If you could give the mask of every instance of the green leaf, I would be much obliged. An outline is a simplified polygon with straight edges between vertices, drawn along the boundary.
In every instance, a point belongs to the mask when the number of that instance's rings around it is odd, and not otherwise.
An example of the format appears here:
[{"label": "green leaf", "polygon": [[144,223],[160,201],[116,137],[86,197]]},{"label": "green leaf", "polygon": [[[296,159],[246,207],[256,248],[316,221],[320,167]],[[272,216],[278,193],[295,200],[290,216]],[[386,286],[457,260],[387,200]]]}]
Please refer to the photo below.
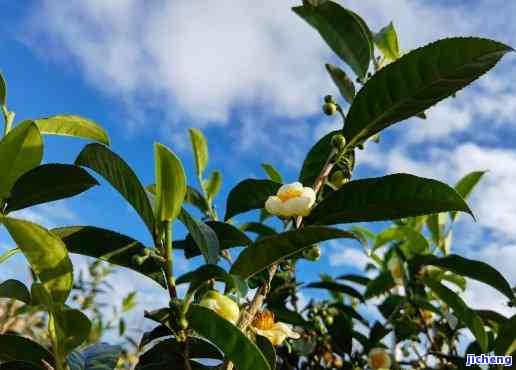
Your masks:
[{"label": "green leaf", "polygon": [[4,262],[14,255],[20,251],[19,248],[13,248],[0,255],[0,264]]},{"label": "green leaf", "polygon": [[152,279],[162,286],[166,288],[166,283],[164,278],[160,261],[152,257],[144,258],[151,251],[139,242],[132,238],[109,230],[90,226],[72,226],[52,229],[52,233],[58,236],[65,244],[70,253],[73,253],[97,258],[108,262],[134,270]]},{"label": "green leaf", "polygon": [[265,337],[258,335],[256,335],[256,344],[260,350],[267,360],[269,364],[271,370],[275,370],[276,368],[276,352],[270,340]]},{"label": "green leaf", "polygon": [[272,195],[275,195],[282,184],[269,180],[246,179],[235,186],[230,192],[227,199],[225,221],[233,217],[238,214],[246,212],[250,210],[263,208],[268,197]]},{"label": "green leaf", "polygon": [[277,234],[277,231],[273,228],[269,226],[262,223],[255,222],[251,222],[249,223],[245,223],[239,226],[242,231],[251,232],[257,234],[260,236],[268,236]]},{"label": "green leaf", "polygon": [[134,208],[146,225],[151,234],[154,235],[154,218],[153,211],[146,192],[135,173],[123,159],[106,147],[97,143],[93,143],[86,146],[80,153],[75,162],[76,165],[87,167],[91,169],[100,175],[110,183],[129,203]]},{"label": "green leaf", "polygon": [[[30,362],[24,361],[8,361],[10,362],[5,362],[1,364],[0,365],[0,370],[40,370],[43,368],[40,366],[38,366]],[[75,369],[70,369],[73,370]]]},{"label": "green leaf", "polygon": [[252,276],[273,264],[291,256],[301,251],[305,248],[313,244],[328,240],[342,238],[349,238],[356,239],[356,236],[352,232],[339,230],[340,229],[317,226],[309,226],[301,229],[284,232],[279,234],[262,238],[258,240],[243,251],[234,262],[231,268],[230,273],[247,278]]},{"label": "green leaf", "polygon": [[17,335],[5,334],[0,334],[0,360],[5,361],[23,361],[28,362],[42,368],[42,359],[53,366],[54,364],[54,356],[49,351],[39,344],[29,339]]},{"label": "green leaf", "polygon": [[437,41],[421,48],[414,50],[377,72],[364,86],[357,95],[348,113],[344,129],[344,135],[350,145],[358,144],[371,136],[391,125],[415,115],[434,105],[441,100],[455,93],[492,68],[501,58],[504,54],[512,50],[509,46],[490,40],[477,38],[450,38]]},{"label": "green leaf", "polygon": [[305,186],[313,186],[316,180],[324,166],[332,150],[331,140],[333,136],[340,133],[340,129],[327,134],[316,143],[309,151],[303,163],[299,177],[299,181]]},{"label": "green leaf", "polygon": [[365,23],[358,15],[350,11],[331,1],[328,1],[316,7],[306,5],[295,7],[292,10],[318,31],[321,36],[334,52],[344,61],[345,61],[360,78],[364,78],[368,71],[370,62],[373,56],[372,51],[372,42],[370,32]]},{"label": "green leaf", "polygon": [[0,284],[0,298],[4,298],[15,299],[19,301],[27,304],[31,304],[31,297],[30,293],[27,288],[24,284],[17,280],[12,279],[8,279]]},{"label": "green leaf", "polygon": [[[456,191],[466,200],[477,185],[480,181],[483,176],[487,171],[475,171],[470,173],[465,176],[460,180],[459,180],[455,186]],[[452,212],[450,215],[452,222],[456,219],[458,215],[457,212]]]},{"label": "green leaf", "polygon": [[428,216],[426,220],[426,224],[430,233],[433,243],[438,246],[441,246],[444,235],[445,230],[446,217],[445,219],[446,213],[436,213]]},{"label": "green leaf", "polygon": [[316,282],[308,284],[305,288],[311,288],[324,289],[328,290],[332,292],[342,293],[347,295],[358,299],[362,302],[364,302],[363,296],[355,289],[349,286],[329,281],[322,281],[320,282]]},{"label": "green leaf", "polygon": [[460,297],[450,289],[443,285],[437,282],[427,278],[423,278],[423,282],[445,303],[451,307],[455,315],[469,328],[481,347],[484,353],[487,353],[488,339],[487,334],[486,334],[482,320],[474,311],[470,309]]},{"label": "green leaf", "polygon": [[67,361],[69,364],[73,361],[75,363],[79,362],[79,366],[70,370],[114,370],[117,364],[119,358],[122,353],[122,348],[119,346],[115,346],[104,343],[98,343],[82,349],[80,352],[74,352],[76,359],[72,361],[72,354],[68,355]]},{"label": "green leaf", "polygon": [[27,221],[4,217],[0,221],[6,227],[14,241],[24,254],[31,266],[33,270],[39,277],[44,286],[49,290],[52,295],[54,302],[61,304],[65,302],[71,290],[73,282],[73,267],[64,243],[55,235],[46,229],[36,224]]},{"label": "green leaf", "polygon": [[137,291],[133,291],[129,293],[128,294],[128,295],[123,298],[122,303],[122,312],[126,312],[130,311],[134,308],[136,307],[137,303],[136,299],[137,293]]},{"label": "green leaf", "polygon": [[224,354],[226,359],[233,362],[238,370],[269,370],[271,369],[265,357],[254,343],[233,324],[218,315],[213,311],[207,308],[197,305],[191,305],[187,315],[187,317],[190,327],[221,349]]},{"label": "green leaf", "polygon": [[353,81],[349,78],[345,72],[338,67],[332,64],[325,64],[326,69],[330,76],[333,81],[339,90],[340,93],[345,100],[350,104],[351,104],[355,96],[355,87]]},{"label": "green leaf", "polygon": [[283,179],[281,174],[273,165],[266,163],[262,163],[261,166],[262,168],[268,176],[270,180],[271,180],[278,183],[283,183]]},{"label": "green leaf", "polygon": [[209,179],[205,182],[204,187],[207,195],[208,201],[212,201],[216,196],[219,192],[222,184],[222,174],[218,171],[213,171],[210,175]]},{"label": "green leaf", "polygon": [[93,121],[89,119],[75,115],[56,115],[48,117],[34,120],[39,129],[42,134],[66,136],[81,138],[95,141],[108,146],[110,145],[110,140],[108,135],[102,127]]},{"label": "green leaf", "polygon": [[202,253],[207,263],[216,264],[218,260],[220,250],[219,241],[216,234],[208,225],[203,222],[198,220],[192,216],[183,208],[178,217],[188,230],[192,238],[199,249]]},{"label": "green leaf", "polygon": [[357,284],[366,286],[370,281],[371,280],[367,277],[363,276],[354,274],[347,274],[339,276],[335,279],[342,280],[347,280]]},{"label": "green leaf", "polygon": [[208,202],[205,198],[199,191],[192,187],[188,186],[187,185],[187,190],[185,198],[185,202],[194,206],[200,211],[206,215],[209,211],[210,207]]},{"label": "green leaf", "polygon": [[157,219],[161,221],[169,221],[174,220],[179,216],[186,194],[186,177],[183,166],[180,160],[175,154],[162,144],[156,143],[155,148],[156,176],[156,211]]},{"label": "green leaf", "polygon": [[207,142],[203,134],[200,130],[194,128],[190,128],[189,131],[190,138],[195,158],[196,168],[197,172],[197,176],[201,178],[207,166],[209,157],[208,153],[208,149]]},{"label": "green leaf", "polygon": [[410,263],[413,263],[417,272],[421,266],[430,265],[435,266],[452,272],[484,283],[496,289],[507,297],[511,301],[516,301],[516,297],[508,281],[504,278],[502,274],[488,264],[480,261],[476,261],[453,254],[442,258],[431,256],[418,256]]},{"label": "green leaf", "polygon": [[335,316],[334,321],[328,328],[328,331],[332,339],[332,343],[335,347],[335,349],[338,353],[342,354],[344,353],[351,354],[352,348],[352,337],[350,334],[352,331],[352,320],[344,315],[338,314],[340,315]]},{"label": "green leaf", "polygon": [[313,209],[311,213],[305,220],[305,224],[332,224],[356,222],[390,220],[445,211],[463,211],[473,215],[467,204],[455,190],[447,185],[438,181],[405,174],[395,174],[387,176],[352,181],[345,184],[338,190],[332,193]]},{"label": "green leaf", "polygon": [[407,256],[413,256],[411,255],[428,253],[430,250],[429,244],[425,237],[420,233],[408,227],[400,226],[388,228],[376,235],[375,243],[373,247],[373,251],[382,246],[393,241],[400,241],[404,243],[400,247]]},{"label": "green leaf", "polygon": [[370,281],[367,285],[366,289],[363,296],[367,299],[383,294],[387,292],[394,287],[395,287],[395,283],[390,273],[388,272],[381,272],[378,276]]},{"label": "green leaf", "polygon": [[0,73],[0,105],[5,106],[6,106],[7,88],[7,84],[2,73]]},{"label": "green leaf", "polygon": [[[223,250],[240,246],[247,246],[253,242],[244,233],[234,226],[225,222],[215,221],[207,221],[205,224],[212,230],[215,232],[219,243],[220,250]],[[184,249],[185,257],[189,259],[201,254],[200,250],[191,234],[188,234],[184,242]]]},{"label": "green leaf", "polygon": [[227,284],[231,284],[232,282],[230,275],[226,271],[220,267],[216,265],[207,264],[200,267],[193,271],[187,273],[181,276],[176,280],[176,284],[180,285],[184,283],[190,283],[187,293],[188,295],[192,295],[203,285],[210,280],[213,279],[226,282]]},{"label": "green leaf", "polygon": [[494,349],[496,355],[511,355],[516,349],[516,315],[513,315],[505,324],[501,326],[500,331],[495,342]]},{"label": "green leaf", "polygon": [[62,164],[45,164],[34,168],[23,174],[16,182],[11,190],[10,196],[7,200],[6,213],[39,204],[66,198],[79,194],[98,184],[98,183],[90,174],[80,167],[72,165]]},{"label": "green leaf", "polygon": [[0,199],[5,199],[16,181],[22,174],[39,165],[42,159],[43,153],[43,142],[39,131],[35,124],[31,121],[27,121],[18,125],[5,136],[0,142]]},{"label": "green leaf", "polygon": [[382,52],[386,59],[393,61],[400,57],[400,53],[397,33],[392,22],[374,35],[374,42],[378,49]]},{"label": "green leaf", "polygon": [[91,323],[88,317],[80,311],[75,309],[64,309],[54,312],[53,315],[54,323],[56,327],[57,338],[60,343],[60,350],[66,355],[79,346],[88,338],[91,328]]}]

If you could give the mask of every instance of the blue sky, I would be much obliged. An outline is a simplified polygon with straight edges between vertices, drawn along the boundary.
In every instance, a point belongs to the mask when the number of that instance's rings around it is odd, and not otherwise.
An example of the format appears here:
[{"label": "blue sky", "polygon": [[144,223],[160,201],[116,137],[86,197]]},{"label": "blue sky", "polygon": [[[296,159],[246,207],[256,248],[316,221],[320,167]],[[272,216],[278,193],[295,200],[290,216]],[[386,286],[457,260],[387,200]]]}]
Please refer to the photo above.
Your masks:
[{"label": "blue sky", "polygon": [[[316,33],[289,11],[298,2],[266,0],[260,2],[219,0],[208,9],[206,2],[176,1],[139,2],[135,0],[33,1],[19,2],[0,0],[4,14],[0,27],[3,36],[0,41],[1,69],[8,82],[8,107],[16,112],[18,120],[62,113],[79,114],[101,123],[111,135],[114,149],[132,166],[145,184],[153,182],[153,142],[159,141],[169,145],[184,161],[191,183],[195,183],[193,160],[186,135],[188,126],[201,128],[209,139],[211,168],[223,170],[224,186],[217,204],[219,213],[223,215],[225,194],[239,181],[248,177],[263,177],[260,164],[267,161],[280,169],[287,181],[294,181],[306,152],[317,139],[338,125],[337,119],[324,116],[320,110],[323,95],[339,93],[324,72],[324,62],[339,63]],[[455,234],[455,251],[491,263],[503,271],[511,283],[516,284],[516,274],[510,263],[516,258],[516,229],[513,225],[516,212],[516,155],[514,151],[516,104],[516,57],[510,54],[493,72],[451,99],[430,110],[427,121],[411,120],[390,129],[383,135],[381,144],[359,153],[355,178],[398,172],[407,172],[453,183],[469,171],[485,169],[491,170],[470,203],[479,220],[476,224],[467,217],[462,217]],[[402,50],[408,50],[445,36],[486,36],[516,46],[516,27],[511,18],[516,12],[516,3],[501,0],[467,1],[352,0],[341,2],[362,15],[375,32],[393,20],[398,30]],[[117,230],[149,243],[145,228],[136,215],[107,184],[71,200],[34,208],[21,214],[47,226],[89,224]],[[315,280],[319,271],[328,271],[335,275],[363,267],[365,259],[355,244],[337,242],[325,247],[321,261],[316,264],[303,263],[301,278],[307,281]],[[143,290],[141,307],[158,307],[167,300],[152,284],[128,272],[121,272],[116,280],[121,296],[135,287]],[[45,162],[71,163],[85,143],[79,140],[45,138]],[[480,284],[472,284],[466,295],[468,302],[479,308],[494,305],[502,312],[510,314],[501,296]],[[0,277],[26,277],[22,257],[17,257],[0,268]],[[12,245],[5,233],[0,232],[0,248]],[[196,264],[179,258],[179,271]]]}]

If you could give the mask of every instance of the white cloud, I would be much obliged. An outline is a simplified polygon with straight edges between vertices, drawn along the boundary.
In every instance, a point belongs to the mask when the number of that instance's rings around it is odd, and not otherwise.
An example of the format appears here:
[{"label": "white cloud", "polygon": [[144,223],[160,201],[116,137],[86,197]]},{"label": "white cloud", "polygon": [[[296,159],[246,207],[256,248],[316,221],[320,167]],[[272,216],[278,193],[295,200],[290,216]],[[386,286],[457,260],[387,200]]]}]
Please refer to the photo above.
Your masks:
[{"label": "white cloud", "polygon": [[333,241],[329,242],[331,249],[331,251],[328,256],[329,264],[334,267],[339,266],[345,266],[353,268],[358,270],[363,271],[367,263],[369,262],[369,258],[365,254],[363,250],[358,249],[349,247],[338,242]]}]

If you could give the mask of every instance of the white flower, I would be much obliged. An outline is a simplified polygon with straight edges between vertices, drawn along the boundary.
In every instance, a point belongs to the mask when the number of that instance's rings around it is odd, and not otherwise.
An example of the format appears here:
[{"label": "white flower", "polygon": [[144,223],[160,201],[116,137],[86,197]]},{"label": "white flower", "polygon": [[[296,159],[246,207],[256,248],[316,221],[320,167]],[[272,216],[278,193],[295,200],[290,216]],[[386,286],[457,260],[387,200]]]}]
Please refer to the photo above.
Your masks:
[{"label": "white flower", "polygon": [[257,314],[252,324],[252,329],[259,335],[266,337],[275,346],[280,345],[284,340],[288,338],[298,339],[301,337],[297,332],[293,331],[292,326],[288,324],[280,322],[275,322],[274,314],[268,310],[264,310],[264,311]]},{"label": "white flower", "polygon": [[279,189],[276,196],[269,196],[265,204],[266,210],[271,214],[284,217],[301,216],[308,216],[311,208],[314,204],[316,199],[316,195],[313,189],[309,187],[305,187],[299,182],[294,182],[294,183],[282,185]]},{"label": "white flower", "polygon": [[388,263],[387,267],[390,272],[392,277],[394,281],[397,285],[402,285],[403,283],[403,272],[401,264],[398,258],[391,258]]},{"label": "white flower", "polygon": [[239,314],[240,314],[238,305],[232,300],[216,291],[207,291],[201,300],[200,305],[210,309],[214,311],[219,315],[229,321],[235,324],[239,318]]},{"label": "white flower", "polygon": [[391,358],[389,354],[385,349],[381,348],[374,348],[370,350],[368,357],[368,363],[370,367],[374,370],[381,369],[389,369],[392,364]]}]

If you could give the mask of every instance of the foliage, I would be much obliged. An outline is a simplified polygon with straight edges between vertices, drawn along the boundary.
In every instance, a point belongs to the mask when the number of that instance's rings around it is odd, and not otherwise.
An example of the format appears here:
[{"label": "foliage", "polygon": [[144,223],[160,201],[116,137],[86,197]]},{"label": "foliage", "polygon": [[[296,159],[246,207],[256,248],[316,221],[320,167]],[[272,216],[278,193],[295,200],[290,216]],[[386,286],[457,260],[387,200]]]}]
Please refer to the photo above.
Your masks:
[{"label": "foliage", "polygon": [[[404,54],[400,51],[397,33],[392,22],[375,34],[358,14],[331,1],[307,0],[292,10],[320,34],[343,64],[326,64],[326,69],[348,107],[347,112],[332,95],[325,98],[323,110],[327,115],[339,114],[343,126],[320,139],[308,153],[300,171],[300,183],[282,187],[283,176],[272,164],[262,164],[266,178],[242,180],[228,194],[223,222],[214,207],[223,181],[221,171],[209,170],[209,144],[200,129],[189,130],[195,161],[196,185],[187,180],[181,159],[163,144],[155,144],[155,184],[145,187],[126,161],[110,149],[110,139],[100,125],[80,116],[60,115],[17,123],[7,105],[7,83],[0,77],[0,102],[6,128],[0,144],[0,220],[18,247],[0,257],[0,263],[19,251],[25,256],[35,279],[29,287],[14,279],[0,283],[0,298],[7,299],[0,307],[0,368],[58,369],[114,369],[124,351],[120,347],[100,342],[104,333],[116,329],[137,355],[132,358],[125,353],[128,366],[136,364],[136,369],[295,369],[374,368],[379,365],[396,368],[463,368],[467,352],[513,354],[516,349],[515,318],[467,306],[459,294],[467,288],[467,278],[478,280],[501,292],[512,307],[516,304],[515,290],[497,270],[487,264],[452,254],[452,229],[460,212],[474,215],[466,200],[485,172],[469,173],[455,186],[409,174],[390,174],[379,178],[352,179],[356,150],[366,149],[386,128],[412,117],[423,117],[425,110],[457,92],[494,67],[511,48],[493,40],[459,37],[440,40]],[[85,168],[106,179],[135,210],[148,230],[153,245],[146,246],[130,236],[98,227],[78,225],[47,230],[38,224],[10,217],[9,212],[77,195],[99,184]],[[146,318],[157,325],[137,342],[128,334],[124,315],[134,307],[137,292],[131,292],[107,320],[104,316],[106,308],[97,296],[112,289],[106,281],[113,268],[102,261],[127,268],[156,282],[170,298],[170,305],[145,314]],[[316,261],[326,240],[348,239],[360,245],[368,259],[367,274],[331,276],[322,273],[320,281],[306,284],[297,280],[296,271],[301,260]],[[42,135],[73,136],[92,141],[81,151],[74,164],[41,164],[43,153]],[[265,207],[268,199],[299,205],[304,202],[303,184],[316,197],[314,206],[286,218]],[[173,249],[183,250],[187,259],[202,255],[202,266],[176,279],[173,260]],[[95,258],[86,277],[81,271],[74,287],[71,253]],[[301,289],[321,289],[329,292],[329,298],[299,306]],[[378,233],[349,223],[391,221],[392,225]],[[380,302],[377,307],[383,319],[373,322],[362,312],[373,302]],[[173,226],[180,221],[189,232],[184,240],[173,239]],[[259,209],[257,221],[240,223],[241,214]],[[464,330],[474,337],[465,352],[460,350]],[[185,296],[180,296],[176,285],[189,284]],[[223,316],[228,309],[229,304],[236,323]],[[347,73],[357,74],[357,84]],[[20,314],[29,325],[20,325]]]}]

